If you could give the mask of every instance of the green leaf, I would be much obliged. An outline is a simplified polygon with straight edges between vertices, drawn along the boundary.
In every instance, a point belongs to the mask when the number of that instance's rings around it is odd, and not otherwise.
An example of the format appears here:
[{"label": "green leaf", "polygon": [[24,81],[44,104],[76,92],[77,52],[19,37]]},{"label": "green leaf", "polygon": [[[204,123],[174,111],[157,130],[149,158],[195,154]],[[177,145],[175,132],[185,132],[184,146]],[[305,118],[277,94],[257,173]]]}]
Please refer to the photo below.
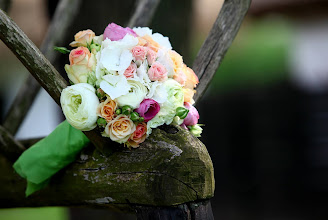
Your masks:
[{"label": "green leaf", "polygon": [[56,47],[55,45],[54,50],[55,50],[61,53],[66,54],[71,52],[71,51],[64,47]]}]

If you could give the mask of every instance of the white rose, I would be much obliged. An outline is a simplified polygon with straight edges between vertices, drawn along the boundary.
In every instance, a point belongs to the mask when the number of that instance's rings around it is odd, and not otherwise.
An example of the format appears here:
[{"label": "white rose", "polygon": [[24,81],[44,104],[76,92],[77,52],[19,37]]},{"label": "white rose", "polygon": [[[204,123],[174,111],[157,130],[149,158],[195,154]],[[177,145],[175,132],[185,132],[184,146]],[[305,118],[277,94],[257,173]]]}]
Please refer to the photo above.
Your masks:
[{"label": "white rose", "polygon": [[96,122],[98,117],[97,114],[97,106],[99,105],[99,101],[95,93],[95,89],[90,85],[86,83],[81,83],[69,86],[62,91],[60,100],[62,109],[65,116],[68,122],[75,128],[83,131],[87,131],[91,130],[96,127]]},{"label": "white rose", "polygon": [[130,89],[128,93],[117,98],[116,97],[116,102],[117,102],[119,106],[123,106],[128,105],[132,107],[134,109],[138,108],[140,104],[144,99],[145,98],[148,91],[146,87],[144,85],[137,81],[132,80],[128,80],[128,84],[130,85]]}]

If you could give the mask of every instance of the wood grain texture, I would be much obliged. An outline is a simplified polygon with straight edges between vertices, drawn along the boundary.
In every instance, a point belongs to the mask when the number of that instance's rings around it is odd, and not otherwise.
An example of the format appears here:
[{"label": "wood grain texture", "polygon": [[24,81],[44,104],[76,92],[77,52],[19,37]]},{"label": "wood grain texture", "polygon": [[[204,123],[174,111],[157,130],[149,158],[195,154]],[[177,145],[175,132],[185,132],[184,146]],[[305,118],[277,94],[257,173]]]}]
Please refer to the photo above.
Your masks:
[{"label": "wood grain texture", "polygon": [[197,87],[197,92],[194,98],[196,103],[202,97],[206,90],[221,62],[232,42],[235,37],[246,14],[250,5],[251,0],[225,0],[223,5],[215,22],[207,38],[199,51],[197,56],[193,64],[193,69],[198,77],[200,82]]},{"label": "wood grain texture", "polygon": [[148,26],[150,23],[160,1],[161,0],[140,0],[136,1],[136,7],[134,12],[130,20],[129,19],[128,27],[132,28],[133,27],[141,27]]},{"label": "wood grain texture", "polygon": [[[81,0],[61,0],[58,5],[55,12],[53,19],[49,27],[45,38],[41,46],[41,51],[49,61],[50,63],[54,63],[59,54],[59,53],[52,48],[57,45],[61,45],[64,39],[68,29],[71,25],[78,10],[81,4]],[[41,87],[39,83],[30,74],[21,87],[12,104],[4,120],[3,125],[11,134],[15,135],[20,126],[29,110],[37,94]]]},{"label": "wood grain texture", "polygon": [[26,182],[13,171],[10,163],[4,159],[0,159],[0,170],[1,174],[0,179],[0,207],[43,206],[64,205],[73,206],[82,206],[87,205],[108,208],[133,210],[133,205],[160,206],[172,206],[203,199],[212,198],[214,191],[214,175],[212,162],[205,146],[188,132],[178,127],[174,127],[176,133],[172,134],[160,129],[155,129],[146,141],[137,149],[128,150],[120,145],[108,158],[102,155],[92,147],[84,149],[76,161],[55,175],[52,179],[48,187],[26,198],[24,194]]}]

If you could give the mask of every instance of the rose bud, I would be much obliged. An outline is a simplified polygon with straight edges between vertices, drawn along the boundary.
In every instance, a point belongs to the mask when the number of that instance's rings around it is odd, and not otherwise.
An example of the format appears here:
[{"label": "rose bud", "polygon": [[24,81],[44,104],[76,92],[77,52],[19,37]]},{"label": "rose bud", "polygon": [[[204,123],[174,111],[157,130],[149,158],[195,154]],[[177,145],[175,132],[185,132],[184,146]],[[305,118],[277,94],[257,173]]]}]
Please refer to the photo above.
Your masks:
[{"label": "rose bud", "polygon": [[184,104],[185,108],[186,108],[190,111],[189,112],[187,116],[184,120],[183,124],[185,124],[187,126],[196,125],[198,123],[199,115],[199,114],[196,108],[189,103],[185,102]]},{"label": "rose bud", "polygon": [[143,117],[145,122],[147,122],[155,117],[158,112],[159,112],[160,108],[160,106],[155,100],[151,99],[144,99],[140,104],[139,108],[138,108],[134,111],[138,112],[141,117]]},{"label": "rose bud", "polygon": [[189,112],[190,111],[186,108],[182,107],[178,107],[176,110],[176,116],[177,116],[181,119],[182,119],[186,118]]},{"label": "rose bud", "polygon": [[107,123],[105,119],[103,118],[98,118],[97,122],[98,126],[103,127],[105,127]]},{"label": "rose bud", "polygon": [[136,112],[132,112],[130,116],[131,120],[135,122],[139,120],[139,114]]},{"label": "rose bud", "polygon": [[122,114],[126,115],[130,115],[130,114],[132,110],[132,108],[130,106],[126,105],[122,107]]}]

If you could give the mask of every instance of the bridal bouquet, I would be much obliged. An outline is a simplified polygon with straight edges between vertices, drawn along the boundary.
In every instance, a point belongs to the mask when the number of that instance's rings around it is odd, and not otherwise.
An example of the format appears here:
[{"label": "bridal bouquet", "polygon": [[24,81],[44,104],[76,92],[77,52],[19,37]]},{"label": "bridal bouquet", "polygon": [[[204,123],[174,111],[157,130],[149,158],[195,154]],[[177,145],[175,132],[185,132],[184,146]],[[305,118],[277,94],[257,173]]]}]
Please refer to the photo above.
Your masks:
[{"label": "bridal bouquet", "polygon": [[155,128],[164,124],[175,124],[190,130],[194,136],[199,137],[203,129],[198,125],[199,113],[193,105],[194,89],[199,81],[193,70],[186,66],[183,61],[182,56],[173,50],[168,38],[158,33],[152,33],[152,30],[146,27],[141,27],[130,29],[111,23],[106,28],[102,35],[98,36],[91,30],[80,31],[75,36],[75,40],[69,45],[77,48],[70,51],[65,48],[59,49],[70,52],[69,57],[70,64],[65,65],[65,69],[72,85],[63,90],[60,99],[63,112],[67,120],[74,128],[84,131],[88,131],[97,127],[103,136],[119,143],[123,143],[127,146],[135,148],[139,146]]},{"label": "bridal bouquet", "polygon": [[78,32],[75,36],[75,40],[70,45],[77,48],[70,51],[63,47],[56,47],[61,53],[69,52],[69,58],[70,64],[65,66],[68,77],[72,85],[62,91],[60,100],[62,109],[67,120],[63,122],[49,135],[25,151],[14,164],[14,168],[19,175],[27,180],[26,197],[47,186],[53,175],[74,161],[79,152],[91,142],[81,131],[96,129],[104,136],[119,143],[123,143],[127,146],[135,148],[139,146],[155,128],[164,124],[172,124],[179,125],[188,130],[196,137],[200,136],[202,129],[198,124],[199,115],[193,104],[193,97],[198,79],[194,72],[184,64],[181,56],[173,50],[168,38],[158,33],[154,33],[148,28],[124,28],[112,23],[105,30],[103,35],[97,36],[90,30]]}]

